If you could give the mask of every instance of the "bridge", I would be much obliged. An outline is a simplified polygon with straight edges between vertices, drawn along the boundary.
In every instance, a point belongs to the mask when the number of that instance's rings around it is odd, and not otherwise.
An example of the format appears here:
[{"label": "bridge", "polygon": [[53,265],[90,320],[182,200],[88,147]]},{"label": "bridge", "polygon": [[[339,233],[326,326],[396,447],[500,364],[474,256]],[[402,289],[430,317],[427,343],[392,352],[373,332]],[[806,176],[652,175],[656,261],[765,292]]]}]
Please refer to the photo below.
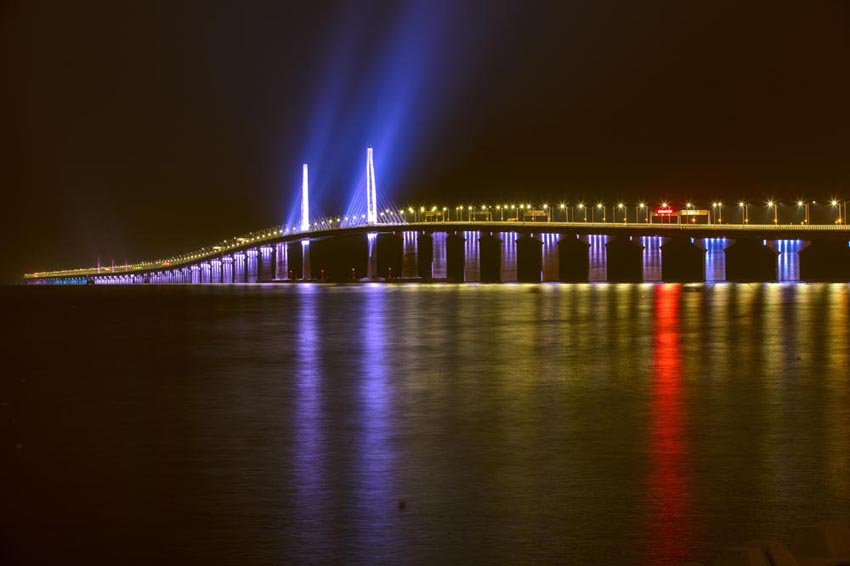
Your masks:
[{"label": "bridge", "polygon": [[223,284],[292,281],[369,281],[432,280],[493,282],[590,281],[593,265],[601,256],[607,282],[638,282],[646,280],[647,248],[653,247],[660,266],[660,280],[674,282],[705,282],[710,253],[721,254],[723,281],[762,282],[779,280],[783,242],[793,242],[798,270],[794,278],[806,281],[850,282],[850,228],[845,224],[780,224],[774,215],[774,224],[734,224],[718,222],[696,223],[695,213],[677,217],[675,223],[670,213],[655,220],[648,210],[641,216],[637,208],[632,222],[624,210],[618,222],[604,222],[570,219],[566,210],[563,221],[553,220],[547,206],[519,217],[493,219],[492,212],[449,218],[444,214],[416,214],[406,221],[404,211],[389,210],[378,212],[372,148],[368,148],[366,170],[366,215],[318,220],[310,220],[308,165],[302,166],[301,225],[290,227],[279,225],[224,240],[204,248],[165,259],[118,266],[94,267],[24,274],[27,284]]}]

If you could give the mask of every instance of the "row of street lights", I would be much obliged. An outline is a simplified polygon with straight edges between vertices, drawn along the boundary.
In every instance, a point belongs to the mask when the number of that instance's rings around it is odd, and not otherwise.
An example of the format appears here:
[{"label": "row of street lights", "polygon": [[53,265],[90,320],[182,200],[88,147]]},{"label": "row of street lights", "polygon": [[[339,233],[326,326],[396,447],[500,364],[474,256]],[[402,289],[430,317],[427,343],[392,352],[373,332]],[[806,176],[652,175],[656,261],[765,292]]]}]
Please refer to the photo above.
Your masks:
[{"label": "row of street lights", "polygon": [[[456,221],[472,221],[485,215],[492,222],[494,214],[498,214],[498,220],[502,222],[522,221],[535,216],[545,216],[547,221],[559,221],[562,217],[564,222],[608,222],[608,213],[610,207],[612,222],[629,222],[629,206],[622,202],[609,206],[601,202],[591,205],[580,202],[574,205],[562,203],[555,207],[545,203],[535,209],[531,204],[489,205],[463,205],[452,207],[410,207],[397,211],[401,217],[410,222],[417,222],[431,220]],[[634,222],[651,223],[654,213],[644,201],[634,205]],[[708,215],[709,223],[716,224],[723,224],[724,204],[720,201],[713,201]],[[847,218],[846,209],[847,201],[832,200],[828,203],[836,211],[835,224],[844,224]],[[798,200],[795,205],[804,212],[803,224],[811,224],[811,206],[816,205],[817,201]],[[739,210],[738,221],[742,224],[750,224],[750,202],[740,201],[736,204]],[[771,199],[765,202],[767,210],[773,212],[773,224],[779,224],[779,203]],[[689,202],[684,205],[686,210],[696,211],[695,205]],[[668,202],[660,202],[660,209],[671,210]]]}]

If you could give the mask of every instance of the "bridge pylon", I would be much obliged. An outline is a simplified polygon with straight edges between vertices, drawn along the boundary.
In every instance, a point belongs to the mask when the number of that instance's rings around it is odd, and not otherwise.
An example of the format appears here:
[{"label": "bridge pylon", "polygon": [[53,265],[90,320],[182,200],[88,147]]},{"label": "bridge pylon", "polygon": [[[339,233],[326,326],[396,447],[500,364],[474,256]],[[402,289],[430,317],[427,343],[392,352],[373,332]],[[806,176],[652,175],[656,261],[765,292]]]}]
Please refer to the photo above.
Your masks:
[{"label": "bridge pylon", "polygon": [[367,154],[366,175],[367,209],[367,224],[376,224],[378,216],[377,208],[376,189],[375,175],[374,170],[373,151],[373,147],[367,147]]},{"label": "bridge pylon", "polygon": [[[310,230],[309,205],[309,183],[308,164],[304,163],[302,169],[302,191],[301,214],[301,224],[300,228],[302,232]],[[311,277],[310,268],[310,261],[309,240],[306,239],[302,241],[302,278],[306,280]]]}]

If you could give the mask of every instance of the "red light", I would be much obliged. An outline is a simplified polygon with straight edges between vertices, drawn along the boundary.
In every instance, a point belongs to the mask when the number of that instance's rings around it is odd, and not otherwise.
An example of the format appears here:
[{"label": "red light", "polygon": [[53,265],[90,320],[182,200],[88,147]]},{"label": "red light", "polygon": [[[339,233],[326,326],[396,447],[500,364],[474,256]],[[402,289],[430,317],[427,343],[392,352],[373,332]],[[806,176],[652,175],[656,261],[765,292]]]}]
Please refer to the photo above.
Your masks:
[{"label": "red light", "polygon": [[674,210],[673,209],[668,207],[669,208],[660,208],[656,209],[656,215],[670,215],[674,214]]}]

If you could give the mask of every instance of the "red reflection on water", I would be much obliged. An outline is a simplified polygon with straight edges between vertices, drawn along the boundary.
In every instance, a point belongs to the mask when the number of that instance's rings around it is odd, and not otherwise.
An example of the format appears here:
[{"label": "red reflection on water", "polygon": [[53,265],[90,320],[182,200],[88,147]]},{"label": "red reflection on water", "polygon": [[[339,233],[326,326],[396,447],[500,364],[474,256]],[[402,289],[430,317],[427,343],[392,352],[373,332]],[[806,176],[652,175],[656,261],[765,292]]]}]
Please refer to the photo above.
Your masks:
[{"label": "red reflection on water", "polygon": [[655,564],[682,563],[693,556],[692,539],[692,501],[689,496],[690,481],[686,464],[688,455],[685,429],[686,419],[682,387],[682,363],[680,318],[679,314],[681,289],[680,285],[664,285],[656,287],[654,310],[653,363],[649,457],[649,472],[647,477],[648,511],[647,523],[648,563]]}]

